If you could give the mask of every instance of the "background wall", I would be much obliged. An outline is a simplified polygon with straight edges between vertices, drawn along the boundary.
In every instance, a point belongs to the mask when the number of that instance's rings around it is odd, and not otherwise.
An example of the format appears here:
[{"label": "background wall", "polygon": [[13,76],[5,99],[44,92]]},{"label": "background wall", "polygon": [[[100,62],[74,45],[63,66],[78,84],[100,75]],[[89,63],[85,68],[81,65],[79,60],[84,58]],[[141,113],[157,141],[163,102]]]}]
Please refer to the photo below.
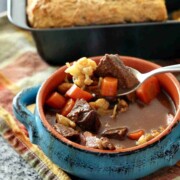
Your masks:
[{"label": "background wall", "polygon": [[7,1],[5,0],[0,0],[0,13],[4,11],[6,11]]}]

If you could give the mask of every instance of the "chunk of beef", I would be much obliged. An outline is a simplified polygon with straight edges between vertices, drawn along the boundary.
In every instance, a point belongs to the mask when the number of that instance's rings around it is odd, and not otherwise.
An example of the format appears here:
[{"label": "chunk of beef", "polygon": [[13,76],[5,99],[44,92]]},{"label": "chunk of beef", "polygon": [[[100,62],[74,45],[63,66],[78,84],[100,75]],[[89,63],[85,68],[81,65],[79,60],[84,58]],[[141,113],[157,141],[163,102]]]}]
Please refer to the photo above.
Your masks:
[{"label": "chunk of beef", "polygon": [[95,72],[95,75],[102,77],[109,76],[114,77],[118,79],[118,83],[119,89],[125,89],[130,88],[137,84],[138,82],[137,78],[133,75],[130,69],[126,66],[124,64],[120,59],[121,58],[117,55],[109,55],[107,54],[103,57],[102,57]]},{"label": "chunk of beef", "polygon": [[84,139],[80,142],[83,142],[83,146],[84,144],[85,146],[97,149],[113,150],[115,149],[115,147],[110,141],[108,138],[104,137],[99,138],[94,135],[91,133],[86,131],[86,132],[83,133],[81,137]]},{"label": "chunk of beef", "polygon": [[115,147],[110,141],[107,137],[101,137],[100,140],[101,140],[101,144],[103,148],[103,149],[110,150],[114,150],[115,148]]},{"label": "chunk of beef", "polygon": [[68,127],[58,123],[57,122],[54,126],[57,132],[58,132],[63,136],[68,139],[74,141],[79,141],[79,134],[80,136],[79,132],[70,127]]},{"label": "chunk of beef", "polygon": [[77,99],[74,106],[70,112],[70,113],[66,116],[72,120],[72,121],[77,122],[79,121],[79,117],[83,115],[83,113],[88,112],[92,110],[90,106],[87,101],[86,101],[83,99]]},{"label": "chunk of beef", "polygon": [[103,131],[101,135],[109,138],[121,140],[122,139],[125,137],[128,131],[129,130],[125,127],[122,127],[118,128],[105,130],[104,133]]},{"label": "chunk of beef", "polygon": [[77,123],[83,130],[88,130],[92,132],[97,132],[100,126],[100,123],[98,115],[96,111],[94,110],[93,110],[83,113],[82,117],[81,115]]},{"label": "chunk of beef", "polygon": [[97,112],[91,108],[89,104],[83,99],[77,99],[73,108],[69,114],[66,116],[70,119],[76,123],[82,130],[85,130],[93,132],[97,132],[100,127],[101,124],[98,116]]}]

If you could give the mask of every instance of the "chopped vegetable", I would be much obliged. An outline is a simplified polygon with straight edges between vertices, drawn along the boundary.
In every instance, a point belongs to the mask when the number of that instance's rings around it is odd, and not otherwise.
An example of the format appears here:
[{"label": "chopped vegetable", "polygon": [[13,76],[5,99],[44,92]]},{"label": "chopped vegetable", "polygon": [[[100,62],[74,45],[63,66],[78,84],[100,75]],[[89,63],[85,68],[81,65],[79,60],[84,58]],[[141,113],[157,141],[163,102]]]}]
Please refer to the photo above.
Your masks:
[{"label": "chopped vegetable", "polygon": [[81,98],[87,101],[88,101],[93,97],[92,94],[88,93],[90,92],[85,91],[74,84],[73,85],[66,93],[65,96],[67,96],[73,99],[81,99]]},{"label": "chopped vegetable", "polygon": [[109,103],[106,99],[102,98],[98,99],[96,101],[92,102],[89,103],[92,108],[97,109],[101,108],[105,110],[107,110],[109,107]]},{"label": "chopped vegetable", "polygon": [[65,126],[75,128],[76,126],[75,122],[72,121],[68,118],[64,116],[57,113],[56,116],[57,123],[63,124]]},{"label": "chopped vegetable", "polygon": [[126,112],[129,106],[127,102],[123,99],[118,99],[118,108],[120,111],[121,112]]},{"label": "chopped vegetable", "polygon": [[74,84],[72,83],[65,82],[61,84],[58,86],[58,91],[63,94],[65,94],[68,89]]},{"label": "chopped vegetable", "polygon": [[113,110],[112,116],[111,116],[114,120],[117,114],[117,106],[118,108],[117,104],[115,104]]},{"label": "chopped vegetable", "polygon": [[126,136],[129,136],[127,137],[133,140],[138,140],[144,133],[144,131],[142,130],[138,130],[138,131],[130,133]]},{"label": "chopped vegetable", "polygon": [[111,96],[109,97],[115,96],[117,95],[118,85],[118,79],[113,77],[104,77],[102,80],[100,92],[101,92],[101,95],[106,96]]},{"label": "chopped vegetable", "polygon": [[154,77],[152,77],[147,80],[137,89],[136,94],[139,99],[143,102],[147,104],[149,103],[159,94],[160,90],[160,86],[157,78],[153,76]]},{"label": "chopped vegetable", "polygon": [[64,116],[66,116],[72,109],[75,103],[75,101],[74,100],[70,98],[66,103],[63,109],[62,110],[61,114]]},{"label": "chopped vegetable", "polygon": [[60,94],[57,92],[53,92],[49,98],[47,99],[46,104],[51,107],[59,109],[63,107],[65,105],[66,101],[64,97]]}]

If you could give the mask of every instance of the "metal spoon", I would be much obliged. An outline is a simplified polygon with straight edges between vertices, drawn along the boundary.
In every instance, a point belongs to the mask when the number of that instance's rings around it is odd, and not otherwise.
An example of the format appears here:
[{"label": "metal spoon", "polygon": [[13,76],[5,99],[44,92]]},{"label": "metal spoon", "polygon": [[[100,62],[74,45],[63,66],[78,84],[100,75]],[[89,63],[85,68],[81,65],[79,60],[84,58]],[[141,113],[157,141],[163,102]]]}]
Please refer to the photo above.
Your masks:
[{"label": "metal spoon", "polygon": [[133,92],[139,88],[142,83],[152,76],[157,74],[169,72],[176,72],[180,71],[180,64],[176,64],[178,65],[174,65],[162,67],[155,69],[147,73],[141,73],[137,70],[133,68],[129,67],[131,70],[131,71],[134,75],[139,81],[140,82],[133,87],[129,89],[124,89],[119,91],[117,96],[121,96],[126,95],[132,92]]}]

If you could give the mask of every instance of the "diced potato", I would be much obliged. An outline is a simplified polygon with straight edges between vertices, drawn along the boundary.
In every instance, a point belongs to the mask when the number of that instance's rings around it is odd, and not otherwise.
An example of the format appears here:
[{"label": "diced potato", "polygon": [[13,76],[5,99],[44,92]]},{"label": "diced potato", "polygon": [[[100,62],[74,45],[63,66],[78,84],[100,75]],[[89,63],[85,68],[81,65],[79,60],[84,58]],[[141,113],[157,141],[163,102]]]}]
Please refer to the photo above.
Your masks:
[{"label": "diced potato", "polygon": [[74,84],[72,83],[68,83],[67,82],[60,84],[58,87],[58,91],[63,94],[65,94],[68,89],[70,89],[70,87]]},{"label": "diced potato", "polygon": [[144,144],[145,143],[152,139],[154,137],[149,133],[147,133],[143,135],[137,140],[139,141],[136,141],[136,145]]}]

